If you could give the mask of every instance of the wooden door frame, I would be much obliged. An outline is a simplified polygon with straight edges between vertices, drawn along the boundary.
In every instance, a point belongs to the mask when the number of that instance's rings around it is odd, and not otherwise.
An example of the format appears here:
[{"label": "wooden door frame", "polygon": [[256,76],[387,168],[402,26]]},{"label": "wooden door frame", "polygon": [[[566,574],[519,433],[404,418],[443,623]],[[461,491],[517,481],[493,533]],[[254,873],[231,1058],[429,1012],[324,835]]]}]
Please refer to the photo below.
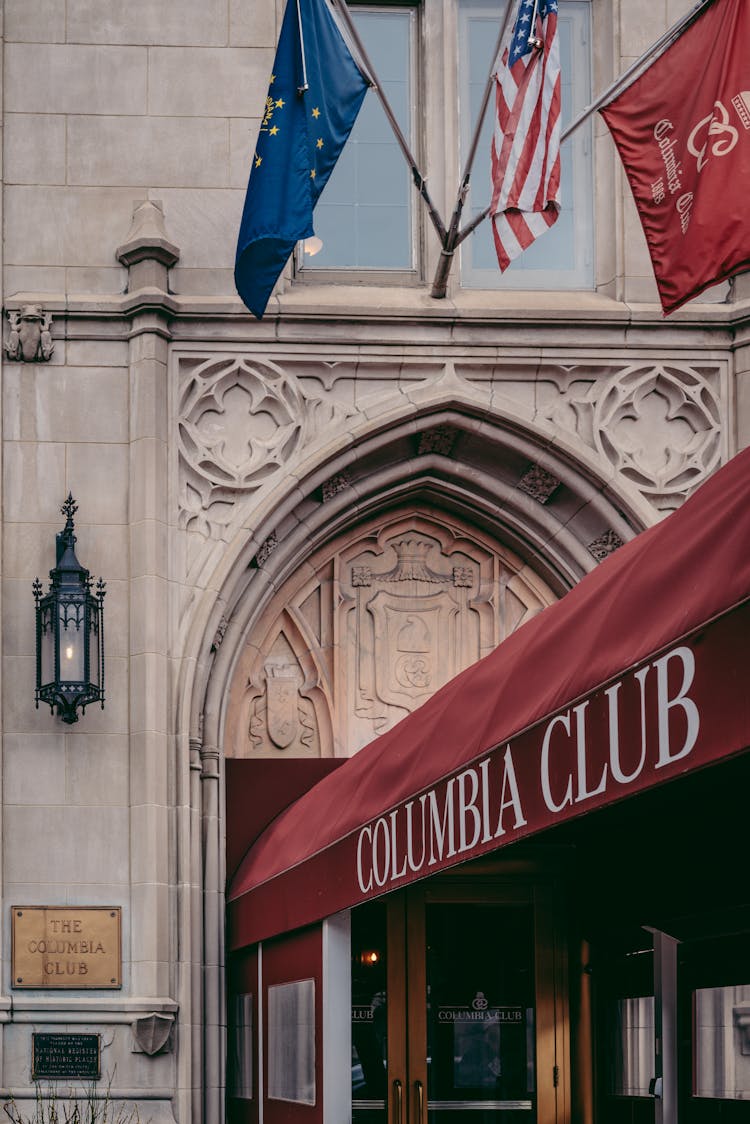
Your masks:
[{"label": "wooden door frame", "polygon": [[[534,939],[537,1124],[570,1124],[570,1067],[568,989],[568,962],[562,899],[557,882],[549,878],[518,877],[484,863],[476,872],[445,875],[398,891],[384,899],[387,909],[388,960],[388,1124],[427,1124],[427,1064],[425,1046],[427,1035],[425,937],[425,907],[429,904],[493,903],[531,905],[533,913]],[[418,1116],[418,1081],[423,1085],[423,1119]]]}]

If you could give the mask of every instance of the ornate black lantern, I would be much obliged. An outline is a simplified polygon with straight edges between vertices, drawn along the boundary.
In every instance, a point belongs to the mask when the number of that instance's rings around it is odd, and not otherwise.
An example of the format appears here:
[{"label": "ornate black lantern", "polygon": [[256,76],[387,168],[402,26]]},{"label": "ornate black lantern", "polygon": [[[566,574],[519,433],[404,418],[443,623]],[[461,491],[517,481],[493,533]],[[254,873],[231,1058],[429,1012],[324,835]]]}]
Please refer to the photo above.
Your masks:
[{"label": "ornate black lantern", "polygon": [[42,596],[42,585],[38,578],[32,583],[36,606],[36,707],[40,701],[48,703],[65,723],[72,724],[78,720],[78,706],[84,712],[87,705],[99,701],[104,708],[103,601],[106,585],[100,578],[93,593],[90,573],[76,559],[73,517],[78,508],[70,493],[60,511],[67,517],[64,529],[56,535],[56,566],[50,573],[50,586],[46,595]]}]

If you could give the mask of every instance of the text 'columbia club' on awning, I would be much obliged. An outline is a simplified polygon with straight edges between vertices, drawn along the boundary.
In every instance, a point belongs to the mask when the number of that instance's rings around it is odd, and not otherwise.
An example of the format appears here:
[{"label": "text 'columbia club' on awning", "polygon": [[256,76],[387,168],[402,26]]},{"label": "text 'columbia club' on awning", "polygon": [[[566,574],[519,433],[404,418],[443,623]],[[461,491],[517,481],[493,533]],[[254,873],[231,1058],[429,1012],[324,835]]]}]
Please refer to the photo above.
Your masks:
[{"label": "text 'columbia club' on awning", "polygon": [[750,745],[750,695],[747,678],[747,638],[750,634],[750,449],[717,472],[679,510],[614,553],[565,596],[436,693],[428,702],[325,778],[278,816],[247,852],[229,887],[229,941],[236,948],[308,924],[553,826],[743,751]]}]

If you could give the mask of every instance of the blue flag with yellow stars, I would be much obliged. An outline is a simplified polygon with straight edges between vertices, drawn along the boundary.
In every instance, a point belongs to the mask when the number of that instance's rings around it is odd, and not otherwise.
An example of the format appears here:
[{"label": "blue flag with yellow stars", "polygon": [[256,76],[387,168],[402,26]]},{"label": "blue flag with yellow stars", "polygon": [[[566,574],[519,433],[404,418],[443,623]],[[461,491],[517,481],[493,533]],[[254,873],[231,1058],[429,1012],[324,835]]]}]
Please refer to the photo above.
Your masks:
[{"label": "blue flag with yellow stars", "polygon": [[276,282],[297,241],[313,235],[312,212],[318,198],[333,169],[352,128],[369,84],[354,60],[324,0],[288,0],[250,174],[238,240],[235,265],[235,286],[245,305],[260,320]]}]

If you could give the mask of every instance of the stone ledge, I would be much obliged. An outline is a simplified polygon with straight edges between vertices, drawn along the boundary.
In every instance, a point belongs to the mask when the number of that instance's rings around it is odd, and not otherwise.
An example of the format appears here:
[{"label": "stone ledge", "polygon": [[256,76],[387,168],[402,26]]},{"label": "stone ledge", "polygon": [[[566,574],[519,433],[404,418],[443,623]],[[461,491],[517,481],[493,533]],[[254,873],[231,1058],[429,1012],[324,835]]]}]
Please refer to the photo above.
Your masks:
[{"label": "stone ledge", "polygon": [[[108,1085],[103,1087],[101,1091],[93,1096],[93,1100],[102,1100],[106,1098],[112,1102],[127,1101],[137,1102],[170,1101],[175,1095],[175,1089],[168,1087],[117,1087]],[[0,1098],[8,1099],[12,1098],[17,1102],[32,1101],[36,1102],[37,1094],[35,1088],[11,1086],[0,1088]],[[70,1085],[74,1088],[81,1083],[75,1079],[70,1079]],[[168,1119],[175,1120],[171,1114]],[[60,1099],[65,1099],[64,1093]],[[66,1093],[69,1086],[65,1086]]]},{"label": "stone ledge", "polygon": [[12,1021],[16,1023],[117,1023],[130,1024],[135,1016],[154,1012],[177,1014],[180,1005],[173,999],[166,997],[123,997],[115,998],[65,995],[67,996],[22,996],[0,1001],[10,1004],[6,1013],[0,1006],[0,1021]]},{"label": "stone ledge", "polygon": [[687,306],[665,319],[658,304],[623,303],[598,293],[501,293],[490,292],[462,291],[452,299],[434,300],[425,290],[355,286],[303,286],[272,299],[265,319],[257,322],[236,296],[179,295],[152,286],[121,294],[74,294],[19,292],[6,300],[6,308],[15,309],[27,304],[41,304],[57,322],[129,320],[145,311],[167,318],[175,331],[199,321],[220,321],[262,340],[280,338],[295,325],[363,324],[367,326],[390,325],[394,331],[416,324],[425,330],[526,326],[538,325],[546,329],[574,326],[626,331],[638,328],[653,332],[692,329],[743,333],[750,328],[750,299],[732,303],[710,303]]}]

